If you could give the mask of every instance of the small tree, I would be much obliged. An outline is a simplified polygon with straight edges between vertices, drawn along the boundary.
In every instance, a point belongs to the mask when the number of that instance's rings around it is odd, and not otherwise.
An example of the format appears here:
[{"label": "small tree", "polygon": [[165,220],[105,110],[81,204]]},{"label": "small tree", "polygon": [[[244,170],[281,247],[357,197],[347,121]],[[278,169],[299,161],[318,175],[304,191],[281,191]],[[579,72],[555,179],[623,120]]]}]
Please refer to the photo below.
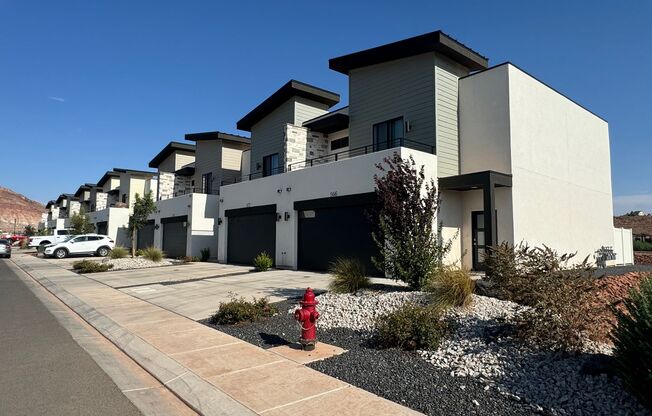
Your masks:
[{"label": "small tree", "polygon": [[26,236],[30,237],[35,235],[36,233],[36,229],[31,225],[26,225],[23,232]]},{"label": "small tree", "polygon": [[384,164],[377,164],[377,168],[384,174],[374,176],[375,186],[379,204],[375,217],[377,225],[372,237],[380,249],[380,256],[372,258],[374,265],[397,280],[401,280],[416,289],[420,289],[431,274],[442,267],[443,258],[451,249],[452,241],[444,242],[441,237],[441,224],[435,226],[440,200],[434,181],[426,181],[423,167],[417,168],[413,158],[404,161],[396,152],[392,158],[385,158]]},{"label": "small tree", "polygon": [[137,192],[135,195],[135,201],[133,211],[129,218],[129,227],[132,237],[132,245],[131,249],[132,257],[135,257],[136,253],[136,239],[138,230],[142,229],[146,224],[150,215],[157,211],[151,192],[147,192],[142,199]]},{"label": "small tree", "polygon": [[85,234],[90,233],[95,231],[95,227],[90,221],[90,219],[82,207],[78,213],[74,213],[70,218],[70,221],[73,234]]}]

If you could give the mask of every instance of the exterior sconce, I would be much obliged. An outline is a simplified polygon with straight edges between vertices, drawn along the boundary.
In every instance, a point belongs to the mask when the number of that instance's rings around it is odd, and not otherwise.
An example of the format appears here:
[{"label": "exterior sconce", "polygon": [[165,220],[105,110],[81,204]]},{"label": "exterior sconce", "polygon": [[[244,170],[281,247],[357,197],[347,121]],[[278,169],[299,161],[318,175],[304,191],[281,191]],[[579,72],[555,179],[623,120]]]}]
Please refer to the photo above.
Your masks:
[{"label": "exterior sconce", "polygon": [[223,203],[224,201],[223,197],[222,199],[221,197],[219,200],[220,203]]},{"label": "exterior sconce", "polygon": [[157,230],[160,228],[160,224],[155,224],[154,228]]},{"label": "exterior sconce", "polygon": [[256,168],[257,171],[261,170],[261,166],[262,167],[260,162],[257,162],[256,166],[257,170]]},{"label": "exterior sconce", "polygon": [[280,194],[282,193],[282,189],[280,187],[278,190],[277,188],[277,193]]},{"label": "exterior sconce", "polygon": [[185,220],[183,223],[183,227],[186,228],[187,227],[187,223]]},{"label": "exterior sconce", "polygon": [[277,222],[280,222],[282,218],[282,215],[280,213],[276,213],[277,218]]},{"label": "exterior sconce", "polygon": [[223,223],[223,219],[220,217],[219,216],[217,223],[218,221],[218,225],[221,225]]},{"label": "exterior sconce", "polygon": [[284,217],[285,221],[288,221],[290,218],[290,214],[289,212],[285,212]]},{"label": "exterior sconce", "polygon": [[292,188],[291,187],[287,187],[286,190],[286,192],[291,192]]}]

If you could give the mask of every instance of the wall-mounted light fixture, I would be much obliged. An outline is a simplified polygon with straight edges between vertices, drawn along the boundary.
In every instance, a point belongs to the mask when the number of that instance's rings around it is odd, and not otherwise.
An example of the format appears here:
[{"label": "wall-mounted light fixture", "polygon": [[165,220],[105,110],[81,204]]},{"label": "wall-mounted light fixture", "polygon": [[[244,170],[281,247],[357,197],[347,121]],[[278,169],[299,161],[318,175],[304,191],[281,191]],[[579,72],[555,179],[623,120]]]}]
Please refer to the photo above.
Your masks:
[{"label": "wall-mounted light fixture", "polygon": [[160,224],[155,224],[154,228],[157,230],[160,228]]},{"label": "wall-mounted light fixture", "polygon": [[257,171],[261,170],[261,163],[259,162],[257,162],[256,166],[257,170],[256,168]]},{"label": "wall-mounted light fixture", "polygon": [[284,217],[285,221],[288,221],[290,218],[290,214],[289,212],[285,212]]},{"label": "wall-mounted light fixture", "polygon": [[223,197],[222,199],[221,197],[219,200],[220,203],[223,203],[224,201]]},{"label": "wall-mounted light fixture", "polygon": [[277,222],[280,222],[282,218],[282,217],[281,213],[276,212],[278,213],[276,213],[277,218]]},{"label": "wall-mounted light fixture", "polygon": [[186,228],[187,227],[187,223],[185,220],[183,223],[183,227]]},{"label": "wall-mounted light fixture", "polygon": [[219,216],[217,223],[218,221],[218,225],[221,225],[223,223],[223,219],[220,217]]},{"label": "wall-mounted light fixture", "polygon": [[277,191],[278,194],[281,194],[282,192],[282,188],[278,188]]},{"label": "wall-mounted light fixture", "polygon": [[291,192],[292,188],[291,187],[287,187],[286,190],[287,192]]}]

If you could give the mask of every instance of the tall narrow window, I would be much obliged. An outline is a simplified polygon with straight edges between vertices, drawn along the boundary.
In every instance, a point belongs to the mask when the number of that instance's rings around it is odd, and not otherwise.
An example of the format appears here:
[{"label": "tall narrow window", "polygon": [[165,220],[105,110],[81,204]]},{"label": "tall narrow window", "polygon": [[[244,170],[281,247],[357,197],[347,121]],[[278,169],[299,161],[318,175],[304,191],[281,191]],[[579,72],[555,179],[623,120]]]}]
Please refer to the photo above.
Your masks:
[{"label": "tall narrow window", "polygon": [[213,177],[212,176],[212,172],[210,172],[202,175],[202,193],[207,194],[211,194],[212,188]]},{"label": "tall narrow window", "polygon": [[279,173],[279,157],[278,152],[264,157],[263,160],[263,177],[274,175]]},{"label": "tall narrow window", "polygon": [[373,143],[374,151],[377,151],[396,147],[401,145],[404,138],[404,125],[403,118],[401,117],[373,125]]}]

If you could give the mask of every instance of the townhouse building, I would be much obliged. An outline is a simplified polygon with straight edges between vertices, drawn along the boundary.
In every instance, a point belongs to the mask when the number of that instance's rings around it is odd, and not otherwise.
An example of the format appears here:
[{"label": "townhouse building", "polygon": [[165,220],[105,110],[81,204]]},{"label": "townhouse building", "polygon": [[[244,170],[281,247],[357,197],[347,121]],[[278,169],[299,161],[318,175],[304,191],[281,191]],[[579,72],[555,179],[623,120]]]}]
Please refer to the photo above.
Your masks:
[{"label": "townhouse building", "polygon": [[438,31],[330,59],[329,68],[349,77],[349,107],[337,108],[339,94],[293,80],[278,89],[237,123],[237,128],[251,133],[250,164],[241,177],[223,181],[220,191],[218,260],[222,262],[248,263],[262,250],[272,254],[276,266],[297,269],[325,270],[335,257],[358,257],[373,271],[370,258],[377,253],[367,212],[376,201],[373,176],[379,173],[376,165],[398,153],[402,158],[413,158],[437,184],[442,200],[438,221],[442,221],[444,237],[454,240],[448,260],[473,269],[482,269],[486,247],[500,242],[542,244],[585,257],[614,244],[608,122],[509,62],[489,67],[488,59],[442,32]]}]

